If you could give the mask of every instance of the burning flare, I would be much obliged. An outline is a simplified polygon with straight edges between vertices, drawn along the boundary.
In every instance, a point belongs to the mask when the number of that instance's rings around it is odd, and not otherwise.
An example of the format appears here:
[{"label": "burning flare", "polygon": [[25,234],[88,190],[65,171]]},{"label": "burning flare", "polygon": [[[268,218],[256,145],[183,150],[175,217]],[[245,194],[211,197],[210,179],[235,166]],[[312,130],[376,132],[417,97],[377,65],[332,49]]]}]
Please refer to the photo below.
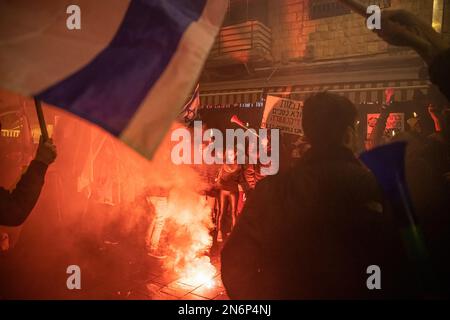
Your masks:
[{"label": "burning flare", "polygon": [[160,245],[165,246],[164,254],[166,258],[164,261],[164,267],[168,270],[172,271],[180,278],[179,282],[194,286],[205,285],[209,287],[215,286],[213,279],[216,274],[216,268],[212,265],[209,257],[207,254],[212,244],[212,238],[210,231],[213,227],[211,212],[211,208],[207,206],[205,199],[191,190],[181,189],[173,189],[170,193],[165,207],[159,207],[159,210],[165,210],[164,216],[166,217],[164,228],[167,239],[166,243]]}]

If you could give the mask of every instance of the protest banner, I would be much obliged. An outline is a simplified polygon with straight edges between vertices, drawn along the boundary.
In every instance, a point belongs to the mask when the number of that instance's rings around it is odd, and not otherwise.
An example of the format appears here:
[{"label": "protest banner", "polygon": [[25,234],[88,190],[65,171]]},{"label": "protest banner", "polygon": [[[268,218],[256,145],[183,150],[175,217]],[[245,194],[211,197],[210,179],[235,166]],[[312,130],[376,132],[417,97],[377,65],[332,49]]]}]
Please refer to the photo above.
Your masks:
[{"label": "protest banner", "polygon": [[285,133],[293,134],[301,136],[303,135],[303,130],[301,125],[302,115],[303,101],[299,101],[267,95],[265,106],[261,124],[261,128],[266,128],[270,129],[275,128],[280,130],[280,132]]}]

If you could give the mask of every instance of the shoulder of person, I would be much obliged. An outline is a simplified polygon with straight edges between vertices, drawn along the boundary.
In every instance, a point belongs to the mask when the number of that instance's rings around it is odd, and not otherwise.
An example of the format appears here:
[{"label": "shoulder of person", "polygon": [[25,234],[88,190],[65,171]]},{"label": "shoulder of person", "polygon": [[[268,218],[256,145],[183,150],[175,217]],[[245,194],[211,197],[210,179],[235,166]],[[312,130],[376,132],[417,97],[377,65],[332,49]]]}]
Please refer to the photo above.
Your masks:
[{"label": "shoulder of person", "polygon": [[367,186],[368,187],[372,188],[378,185],[376,178],[374,175],[368,168],[361,164],[360,165],[354,164],[348,166],[349,177],[348,177],[350,181],[353,181],[361,187]]},{"label": "shoulder of person", "polygon": [[268,175],[266,176],[256,184],[255,193],[266,194],[273,198],[278,195],[285,196],[287,188],[288,190],[289,188],[292,175],[290,172],[281,172],[274,175]]}]

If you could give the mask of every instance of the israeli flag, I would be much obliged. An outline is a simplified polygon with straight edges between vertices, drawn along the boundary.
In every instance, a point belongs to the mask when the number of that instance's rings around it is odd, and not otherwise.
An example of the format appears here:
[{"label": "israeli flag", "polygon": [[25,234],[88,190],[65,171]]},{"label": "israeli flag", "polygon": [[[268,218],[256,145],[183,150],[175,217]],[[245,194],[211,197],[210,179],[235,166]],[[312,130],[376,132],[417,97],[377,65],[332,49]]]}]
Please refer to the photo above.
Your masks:
[{"label": "israeli flag", "polygon": [[[30,96],[35,96],[46,103],[69,111],[98,125],[116,136],[147,157],[151,157],[172,121],[176,118],[197,81],[223,19],[228,0],[79,0],[73,1],[49,0],[35,1],[15,0],[0,2],[0,87]],[[70,19],[75,19],[72,14],[79,15],[79,28],[70,28]]]}]

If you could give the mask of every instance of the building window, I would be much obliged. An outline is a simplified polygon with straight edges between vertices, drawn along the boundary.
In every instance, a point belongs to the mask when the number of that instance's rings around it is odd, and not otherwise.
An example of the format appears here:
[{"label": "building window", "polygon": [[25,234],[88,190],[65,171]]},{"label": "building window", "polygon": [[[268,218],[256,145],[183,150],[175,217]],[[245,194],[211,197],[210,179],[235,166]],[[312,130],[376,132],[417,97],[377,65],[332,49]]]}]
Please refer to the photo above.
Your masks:
[{"label": "building window", "polygon": [[[349,14],[351,11],[347,6],[343,5],[340,1],[336,0],[310,0],[309,5],[309,19],[317,19],[342,15]],[[361,1],[367,5],[378,5],[381,9],[391,7],[391,0],[366,0]]]},{"label": "building window", "polygon": [[232,25],[237,24],[248,21],[255,20],[267,25],[267,0],[229,0],[229,4],[227,12],[225,18],[224,22],[224,26]]},{"label": "building window", "polygon": [[341,3],[337,0],[316,0],[314,1],[310,1],[309,6],[309,17],[312,21],[312,19],[317,19],[329,17],[338,16],[350,13],[350,9]]},{"label": "building window", "polygon": [[435,30],[440,33],[442,32],[443,19],[444,7],[444,1],[442,0],[434,0],[433,3],[433,12],[432,25]]}]

